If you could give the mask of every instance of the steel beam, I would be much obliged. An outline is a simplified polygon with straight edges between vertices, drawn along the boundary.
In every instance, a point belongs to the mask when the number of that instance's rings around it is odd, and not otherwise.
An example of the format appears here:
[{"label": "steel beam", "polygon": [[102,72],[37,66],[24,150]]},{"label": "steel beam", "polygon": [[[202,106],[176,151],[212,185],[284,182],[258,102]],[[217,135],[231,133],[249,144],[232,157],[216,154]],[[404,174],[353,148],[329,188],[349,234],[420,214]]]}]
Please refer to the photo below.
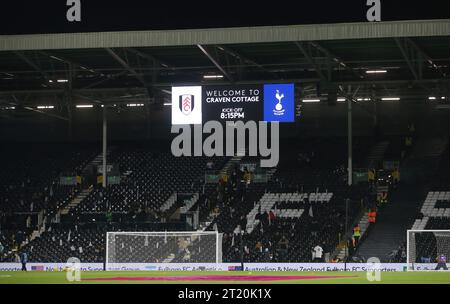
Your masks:
[{"label": "steel beam", "polygon": [[[434,59],[433,59],[425,52],[423,50],[417,43],[410,38],[397,38],[396,41],[400,48],[401,48],[402,44],[402,40],[407,47],[411,49],[418,54],[415,56],[422,60],[421,64],[423,69],[423,64],[429,64],[441,77],[446,78],[447,76],[445,72],[435,63]],[[403,50],[402,53],[403,55]]]},{"label": "steel beam", "polygon": [[46,82],[50,82],[48,81],[51,80],[51,77],[44,71],[35,63],[24,54],[21,52],[17,52],[17,51],[13,53],[15,54],[30,66],[35,70],[40,73]]},{"label": "steel beam", "polygon": [[422,78],[422,67],[419,63],[423,62],[423,59],[419,57],[421,54],[417,52],[417,50],[410,44],[408,40],[405,39],[395,38],[396,43],[400,50],[404,59],[413,75],[415,80],[421,80]]},{"label": "steel beam", "polygon": [[115,51],[110,48],[105,48],[105,49],[120,65],[135,77],[145,86],[147,86],[145,79],[132,68],[130,67],[128,63],[123,60]]},{"label": "steel beam", "polygon": [[356,71],[352,68],[340,58],[327,49],[325,48],[317,42],[309,42],[309,44],[317,49],[323,53],[329,58],[331,58],[342,67],[347,70],[351,72],[353,74],[359,79],[365,79],[364,75],[361,74]]},{"label": "steel beam", "polygon": [[172,66],[165,62],[161,61],[161,60],[156,58],[152,55],[148,54],[133,48],[126,48],[126,50],[138,56],[151,61],[165,68],[173,68]]},{"label": "steel beam", "polygon": [[45,51],[39,51],[39,53],[50,58],[54,60],[59,61],[72,66],[78,68],[82,70],[88,71],[92,73],[101,77],[107,76],[105,74],[83,64],[78,63],[63,57],[59,55],[57,56],[51,54]]},{"label": "steel beam", "polygon": [[316,61],[312,53],[311,45],[309,43],[301,42],[296,42],[298,41],[294,42],[297,47],[301,52],[308,62],[314,69],[317,74],[320,78],[320,79],[328,82],[331,81],[331,76],[329,72],[327,76],[324,74],[320,65]]},{"label": "steel beam", "polygon": [[256,67],[260,69],[265,72],[273,74],[276,73],[265,68],[264,66],[249,58],[244,56],[238,52],[230,48],[223,45],[216,45],[216,48],[223,51],[236,58],[241,60],[246,63]]},{"label": "steel beam", "polygon": [[54,114],[45,112],[43,111],[26,106],[22,108],[32,112],[37,113],[54,118],[61,119],[59,120],[69,121],[69,118]]},{"label": "steel beam", "polygon": [[233,83],[234,81],[230,74],[226,72],[224,68],[212,57],[206,49],[206,48],[199,44],[197,46],[210,61],[214,64],[229,81]]}]

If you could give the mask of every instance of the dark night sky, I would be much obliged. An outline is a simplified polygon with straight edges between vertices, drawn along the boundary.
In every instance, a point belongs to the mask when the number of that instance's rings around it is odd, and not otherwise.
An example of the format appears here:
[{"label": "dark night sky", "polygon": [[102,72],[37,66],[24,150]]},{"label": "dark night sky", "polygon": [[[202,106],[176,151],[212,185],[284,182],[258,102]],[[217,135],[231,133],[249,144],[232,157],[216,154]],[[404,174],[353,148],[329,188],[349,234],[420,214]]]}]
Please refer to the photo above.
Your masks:
[{"label": "dark night sky", "polygon": [[[262,0],[258,1],[242,0],[176,1],[166,0],[162,1],[144,0],[111,1],[103,0],[81,0],[82,6],[82,21],[77,23],[69,23],[66,19],[66,0],[47,0],[43,1],[17,0],[13,1],[1,0],[0,9],[0,34],[18,34],[107,31],[174,29],[223,27],[329,23],[350,22],[366,22],[366,0],[336,0],[332,1],[314,0]],[[418,1],[396,0],[382,0],[382,21],[405,20],[442,19],[450,18],[450,11],[446,7],[445,1],[438,0]]]}]

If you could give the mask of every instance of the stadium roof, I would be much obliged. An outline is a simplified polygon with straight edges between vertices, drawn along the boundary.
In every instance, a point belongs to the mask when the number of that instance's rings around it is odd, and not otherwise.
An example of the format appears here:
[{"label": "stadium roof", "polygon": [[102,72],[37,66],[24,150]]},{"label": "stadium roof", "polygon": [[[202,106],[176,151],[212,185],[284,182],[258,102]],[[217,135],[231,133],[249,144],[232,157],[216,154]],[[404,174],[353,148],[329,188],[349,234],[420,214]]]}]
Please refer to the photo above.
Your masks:
[{"label": "stadium roof", "polygon": [[80,48],[142,47],[177,46],[203,44],[229,44],[298,41],[309,41],[380,38],[399,37],[450,36],[450,20],[441,20],[409,21],[350,23],[279,26],[243,27],[210,29],[199,29],[152,31],[132,31],[110,32],[78,33],[48,34],[18,35],[10,35],[2,36],[0,42],[0,51],[25,50],[69,49]]},{"label": "stadium roof", "polygon": [[[92,103],[104,104],[139,103],[152,103],[161,104],[170,99],[170,86],[175,85],[204,84],[234,84],[280,82],[297,82],[300,96],[307,98],[317,96],[317,83],[326,92],[338,90],[340,96],[369,98],[398,97],[405,99],[450,96],[448,73],[450,62],[448,47],[450,43],[450,20],[414,21],[349,24],[284,26],[270,27],[169,31],[29,35],[0,37],[0,109],[18,109],[31,113],[48,113],[37,109],[37,105],[70,105]],[[53,112],[54,117],[67,119],[67,115]]]}]

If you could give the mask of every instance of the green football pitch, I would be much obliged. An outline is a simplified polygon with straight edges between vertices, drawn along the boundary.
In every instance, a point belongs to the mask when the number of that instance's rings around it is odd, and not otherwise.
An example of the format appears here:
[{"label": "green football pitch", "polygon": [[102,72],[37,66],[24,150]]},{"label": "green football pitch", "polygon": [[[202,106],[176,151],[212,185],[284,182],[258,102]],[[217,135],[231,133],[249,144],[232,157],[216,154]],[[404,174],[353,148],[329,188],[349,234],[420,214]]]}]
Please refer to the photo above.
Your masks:
[{"label": "green football pitch", "polygon": [[244,272],[153,272],[144,271],[134,272],[130,271],[114,272],[95,271],[89,272],[80,272],[81,281],[77,282],[71,282],[67,280],[67,273],[63,272],[35,272],[0,272],[0,284],[172,284],[244,284],[248,283],[253,284],[450,284],[450,272],[381,272],[381,281],[370,282],[367,278],[367,273],[363,272]]}]

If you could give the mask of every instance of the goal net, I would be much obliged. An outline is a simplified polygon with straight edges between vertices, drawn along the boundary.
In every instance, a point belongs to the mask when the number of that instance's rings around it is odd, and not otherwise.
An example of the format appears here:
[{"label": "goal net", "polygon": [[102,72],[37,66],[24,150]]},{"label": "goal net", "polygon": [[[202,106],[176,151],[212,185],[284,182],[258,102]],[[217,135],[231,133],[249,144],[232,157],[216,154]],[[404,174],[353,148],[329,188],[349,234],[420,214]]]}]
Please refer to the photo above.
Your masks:
[{"label": "goal net", "polygon": [[108,270],[110,264],[116,264],[131,263],[135,264],[146,263],[150,264],[157,263],[222,263],[222,234],[215,231],[201,232],[191,232],[107,232],[106,255],[106,269]]},{"label": "goal net", "polygon": [[450,230],[408,230],[407,235],[407,256],[408,270],[414,270],[418,271],[423,270],[435,270],[437,263],[437,258],[442,255],[446,256],[447,262],[450,257]]}]

